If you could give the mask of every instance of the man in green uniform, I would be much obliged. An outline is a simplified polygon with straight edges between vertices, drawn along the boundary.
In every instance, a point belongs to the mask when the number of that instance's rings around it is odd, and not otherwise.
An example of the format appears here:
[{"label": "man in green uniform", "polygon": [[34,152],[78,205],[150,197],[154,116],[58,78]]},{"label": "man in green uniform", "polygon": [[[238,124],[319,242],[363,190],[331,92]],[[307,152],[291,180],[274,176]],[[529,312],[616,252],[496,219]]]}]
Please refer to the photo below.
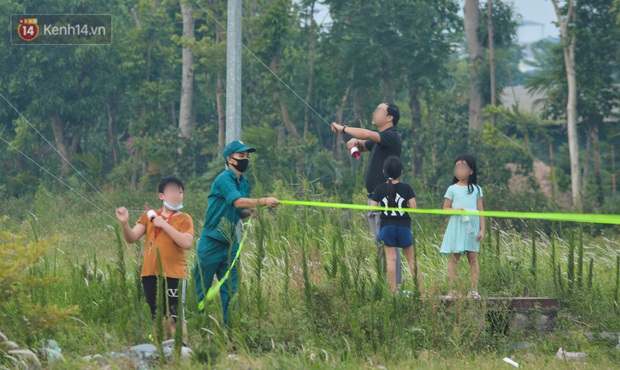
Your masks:
[{"label": "man in green uniform", "polygon": [[220,173],[212,185],[209,195],[205,221],[197,247],[197,259],[194,274],[200,312],[205,309],[207,292],[212,285],[214,274],[220,281],[230,268],[229,280],[220,286],[220,296],[223,312],[224,326],[228,324],[229,316],[228,312],[231,299],[237,291],[238,285],[237,263],[230,269],[231,264],[240,246],[236,236],[236,226],[240,218],[250,217],[250,209],[260,206],[276,207],[279,203],[278,199],[271,197],[256,199],[249,198],[250,188],[249,181],[241,174],[247,170],[249,163],[249,153],[255,152],[254,148],[247,146],[242,141],[233,141],[223,149],[223,154],[228,168]]}]

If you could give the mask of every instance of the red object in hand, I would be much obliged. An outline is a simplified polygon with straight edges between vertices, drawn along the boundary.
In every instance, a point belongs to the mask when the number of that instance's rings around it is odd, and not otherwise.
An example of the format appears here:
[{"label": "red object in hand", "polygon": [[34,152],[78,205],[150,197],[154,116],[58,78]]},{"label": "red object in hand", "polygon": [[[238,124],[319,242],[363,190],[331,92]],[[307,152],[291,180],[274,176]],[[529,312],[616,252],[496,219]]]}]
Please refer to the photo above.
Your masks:
[{"label": "red object in hand", "polygon": [[358,147],[356,146],[355,146],[350,149],[351,156],[355,158],[355,159],[359,159],[361,155],[361,153]]}]

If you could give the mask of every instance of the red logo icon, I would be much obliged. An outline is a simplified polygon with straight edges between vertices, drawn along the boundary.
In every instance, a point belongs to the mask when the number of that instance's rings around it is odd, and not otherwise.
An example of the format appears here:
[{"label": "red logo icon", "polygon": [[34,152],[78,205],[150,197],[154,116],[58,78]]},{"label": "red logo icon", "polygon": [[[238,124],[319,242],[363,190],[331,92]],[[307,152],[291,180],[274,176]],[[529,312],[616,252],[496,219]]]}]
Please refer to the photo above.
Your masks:
[{"label": "red logo icon", "polygon": [[26,41],[32,41],[37,37],[39,33],[39,29],[38,25],[37,18],[20,18],[18,27],[17,31],[20,38]]}]

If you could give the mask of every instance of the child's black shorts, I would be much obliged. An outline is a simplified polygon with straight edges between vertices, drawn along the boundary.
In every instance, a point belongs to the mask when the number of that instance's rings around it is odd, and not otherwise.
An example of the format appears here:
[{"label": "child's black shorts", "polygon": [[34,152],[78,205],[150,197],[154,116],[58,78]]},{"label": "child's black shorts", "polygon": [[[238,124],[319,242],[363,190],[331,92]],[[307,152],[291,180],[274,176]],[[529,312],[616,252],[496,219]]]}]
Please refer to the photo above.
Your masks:
[{"label": "child's black shorts", "polygon": [[[163,311],[164,316],[169,315],[176,321],[178,314],[179,297],[182,293],[179,287],[179,279],[173,278],[166,278],[162,282],[162,293],[164,312]],[[157,276],[147,276],[142,278],[142,282],[146,299],[151,311],[153,319],[155,318],[157,306]]]}]

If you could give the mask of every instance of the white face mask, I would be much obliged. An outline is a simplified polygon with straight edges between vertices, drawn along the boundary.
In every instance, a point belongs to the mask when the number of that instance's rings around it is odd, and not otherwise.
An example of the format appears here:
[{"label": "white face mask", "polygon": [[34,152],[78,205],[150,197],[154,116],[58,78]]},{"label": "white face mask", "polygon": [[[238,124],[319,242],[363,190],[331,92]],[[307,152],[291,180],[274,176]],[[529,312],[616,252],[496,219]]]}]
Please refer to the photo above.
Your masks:
[{"label": "white face mask", "polygon": [[181,210],[184,207],[182,203],[176,206],[174,206],[170,204],[164,200],[163,203],[164,206],[173,211],[177,211]]}]

